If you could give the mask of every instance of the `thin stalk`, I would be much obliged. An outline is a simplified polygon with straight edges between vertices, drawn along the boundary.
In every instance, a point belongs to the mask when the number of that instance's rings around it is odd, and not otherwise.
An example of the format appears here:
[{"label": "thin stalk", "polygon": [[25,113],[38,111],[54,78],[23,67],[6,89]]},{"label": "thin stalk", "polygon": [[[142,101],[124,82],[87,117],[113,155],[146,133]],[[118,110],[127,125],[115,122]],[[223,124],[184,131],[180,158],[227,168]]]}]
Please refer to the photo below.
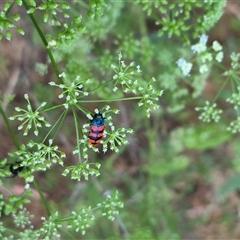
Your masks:
[{"label": "thin stalk", "polygon": [[130,97],[128,98],[123,98],[115,99],[99,100],[81,100],[77,102],[81,103],[85,103],[94,102],[94,103],[99,102],[114,102],[121,101],[134,100],[138,100],[142,98],[143,97]]},{"label": "thin stalk", "polygon": [[220,93],[225,86],[229,79],[226,79],[222,85],[220,89],[216,95],[213,101],[212,102],[214,103],[218,97]]},{"label": "thin stalk", "polygon": [[45,142],[48,137],[54,129],[56,127],[57,125],[57,127],[54,134],[53,133],[53,138],[54,140],[59,129],[62,124],[63,120],[64,120],[67,113],[67,112],[68,111],[64,110],[58,119],[47,134],[42,142]]},{"label": "thin stalk", "polygon": [[72,110],[74,118],[75,125],[75,129],[77,141],[78,155],[78,159],[81,164],[82,160],[81,162],[81,156],[80,147],[78,143],[79,143],[79,138],[80,140],[79,135],[79,129],[78,118],[76,113],[73,108]]},{"label": "thin stalk", "polygon": [[68,111],[67,110],[63,110],[65,111],[61,114],[61,118],[56,129],[55,133],[53,137],[54,140],[59,131],[60,127],[61,127],[64,120],[66,116]]},{"label": "thin stalk", "polygon": [[100,85],[88,92],[89,93],[93,92],[102,87],[115,80],[111,79],[107,81]]},{"label": "thin stalk", "polygon": [[44,206],[47,213],[48,217],[52,214],[51,213],[48,206],[47,202],[39,186],[35,180],[33,182],[35,188],[38,192],[42,202]]},{"label": "thin stalk", "polygon": [[[60,73],[57,66],[56,62],[53,56],[52,52],[49,47],[48,43],[46,39],[37,22],[33,14],[31,13],[28,14],[34,25],[43,43],[45,47],[52,64],[54,70],[60,83],[63,84],[63,81],[61,77],[59,77]],[[29,9],[28,5],[25,0],[23,0],[23,4],[24,4],[26,10],[28,11]]]},{"label": "thin stalk", "polygon": [[2,103],[0,103],[0,112],[2,116],[7,127],[8,131],[9,132],[14,144],[18,150],[20,150],[20,146],[12,129],[9,123],[9,121],[6,115],[5,114],[5,113],[2,107]]}]

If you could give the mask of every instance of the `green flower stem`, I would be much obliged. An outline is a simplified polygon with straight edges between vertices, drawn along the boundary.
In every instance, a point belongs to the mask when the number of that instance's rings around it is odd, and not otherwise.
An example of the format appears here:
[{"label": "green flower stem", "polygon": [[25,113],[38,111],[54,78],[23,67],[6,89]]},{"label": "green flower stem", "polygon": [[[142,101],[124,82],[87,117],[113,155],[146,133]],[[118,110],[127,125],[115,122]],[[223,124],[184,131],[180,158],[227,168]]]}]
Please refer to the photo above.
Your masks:
[{"label": "green flower stem", "polygon": [[42,142],[44,143],[55,127],[57,126],[56,130],[55,131],[55,135],[54,133],[53,139],[55,139],[56,135],[57,134],[59,130],[62,125],[64,119],[65,119],[67,112],[68,111],[64,110],[58,119],[52,127],[51,129],[47,134]]},{"label": "green flower stem", "polygon": [[19,151],[20,149],[20,145],[19,145],[14,133],[9,123],[9,121],[5,114],[5,113],[2,107],[2,103],[0,103],[0,112],[8,129],[8,133],[9,132],[14,144]]},{"label": "green flower stem", "polygon": [[19,236],[19,231],[15,230],[12,228],[4,226],[4,227],[7,231],[8,232],[13,234],[17,236],[18,234]]},{"label": "green flower stem", "polygon": [[[73,115],[74,116],[75,130],[76,134],[77,142],[78,143],[80,141],[79,134],[79,133],[78,118],[76,112],[75,113],[74,109],[72,109]],[[80,148],[79,144],[78,144],[77,144],[78,150],[78,158],[80,163],[82,162],[81,159]]]},{"label": "green flower stem", "polygon": [[[33,14],[31,13],[28,14],[32,21],[42,41],[45,47],[52,64],[54,70],[60,83],[63,84],[63,81],[61,77],[59,77],[60,73],[57,66],[56,62],[53,56],[52,52],[49,47],[48,43],[46,39],[37,22]],[[26,10],[27,10],[28,12],[29,8],[25,0],[23,0],[23,4],[24,4]]]},{"label": "green flower stem", "polygon": [[75,236],[73,235],[69,232],[63,228],[61,228],[62,231],[66,233],[69,237],[69,239],[75,239]]},{"label": "green flower stem", "polygon": [[74,216],[73,215],[69,215],[71,216],[60,217],[55,221],[58,222],[58,223],[70,221],[74,219]]},{"label": "green flower stem", "polygon": [[227,68],[221,64],[217,62],[214,62],[214,65],[221,69],[225,71],[227,71]]},{"label": "green flower stem", "polygon": [[111,82],[115,80],[111,79],[98,86],[92,90],[87,93],[89,93],[93,92],[100,88],[101,88]]},{"label": "green flower stem", "polygon": [[224,83],[222,85],[220,89],[216,95],[213,101],[212,100],[213,104],[217,99],[221,91],[222,91],[229,79],[226,79]]},{"label": "green flower stem", "polygon": [[58,105],[47,108],[42,110],[42,112],[46,112],[54,110],[54,109],[63,107],[62,103],[61,105]]},{"label": "green flower stem", "polygon": [[240,72],[236,71],[235,73],[230,76],[231,80],[236,81],[239,85],[240,82],[240,78],[237,76],[240,75]]},{"label": "green flower stem", "polygon": [[[67,110],[64,110],[59,119],[58,121],[57,119],[57,123],[58,125],[56,129],[55,133],[53,137],[54,140],[56,136],[59,132],[59,130],[63,124],[63,122],[68,112]],[[55,124],[54,127],[56,126]]]},{"label": "green flower stem", "polygon": [[114,99],[98,100],[82,100],[78,102],[80,103],[84,103],[95,102],[93,103],[100,102],[114,102],[121,101],[134,100],[138,100],[143,98],[141,97],[130,97],[128,98],[124,98]]},{"label": "green flower stem", "polygon": [[[82,105],[77,105],[77,108],[84,113],[87,114],[92,111],[90,111],[90,110]],[[78,102],[80,102],[79,100]]]},{"label": "green flower stem", "polygon": [[38,192],[42,202],[44,206],[47,213],[48,217],[52,214],[51,213],[48,206],[47,202],[39,186],[35,180],[33,182],[35,188]]}]

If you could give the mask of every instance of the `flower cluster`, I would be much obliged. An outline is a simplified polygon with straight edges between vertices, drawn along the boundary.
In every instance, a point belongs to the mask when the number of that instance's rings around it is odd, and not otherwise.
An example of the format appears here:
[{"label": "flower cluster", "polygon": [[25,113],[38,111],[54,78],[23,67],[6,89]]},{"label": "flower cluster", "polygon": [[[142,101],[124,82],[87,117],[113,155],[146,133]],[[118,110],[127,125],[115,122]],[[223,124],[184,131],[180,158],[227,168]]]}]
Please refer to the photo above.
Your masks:
[{"label": "flower cluster", "polygon": [[[100,163],[89,163],[88,161],[84,161],[84,162],[77,165],[70,166],[66,167],[63,173],[61,174],[64,176],[69,175],[67,174],[71,173],[71,179],[76,179],[79,181],[81,180],[81,176],[83,175],[85,180],[89,180],[89,176],[94,176],[96,177],[100,175],[99,169],[101,165]],[[94,167],[91,167],[92,166]]]},{"label": "flower cluster", "polygon": [[216,52],[215,60],[218,62],[222,62],[223,58],[223,51],[222,51],[223,49],[221,45],[218,43],[220,42],[214,41],[212,45],[212,49]]},{"label": "flower cluster", "polygon": [[105,119],[108,124],[108,126],[111,128],[106,129],[104,132],[104,138],[105,138],[103,142],[103,152],[106,152],[108,148],[109,147],[112,151],[119,152],[119,148],[123,143],[124,145],[128,144],[128,141],[126,139],[126,135],[127,133],[132,134],[133,132],[133,130],[129,128],[119,127],[121,128],[116,129],[112,121],[112,119],[111,115],[108,114],[112,112],[115,114],[119,114],[119,110],[117,109],[110,109],[110,106],[106,106],[103,110],[104,112],[104,116],[107,115],[108,115]]},{"label": "flower cluster", "polygon": [[157,81],[154,77],[147,81],[141,80],[143,81],[138,81],[136,77],[140,77],[141,72],[142,72],[139,65],[134,68],[134,62],[132,62],[128,65],[126,65],[124,60],[122,60],[122,55],[120,52],[118,55],[118,60],[119,62],[118,67],[113,64],[111,66],[115,73],[113,77],[114,83],[113,91],[117,91],[118,89],[117,84],[121,84],[124,93],[132,93],[141,97],[137,97],[141,99],[138,105],[140,106],[144,106],[147,117],[150,117],[150,112],[153,108],[155,110],[159,107],[158,103],[159,97],[163,94],[163,90],[156,90],[156,89],[153,85],[153,83]]},{"label": "flower cluster", "polygon": [[26,181],[30,182],[33,181],[33,176],[31,172],[42,170],[40,171],[44,171],[48,168],[50,168],[53,163],[57,163],[63,166],[63,160],[66,156],[64,152],[58,150],[58,146],[54,146],[53,144],[53,140],[51,139],[50,138],[48,146],[42,143],[38,143],[31,141],[27,143],[26,147],[24,146],[19,150],[14,153],[15,155],[18,159],[21,167],[25,167],[29,169],[29,171],[24,171],[21,175],[25,177]]},{"label": "flower cluster", "polygon": [[16,119],[22,122],[24,122],[23,123],[19,125],[18,130],[21,130],[25,128],[23,135],[26,136],[31,128],[34,127],[34,134],[37,136],[39,133],[39,129],[37,129],[42,127],[42,123],[46,126],[44,127],[49,127],[52,125],[48,122],[47,122],[41,114],[44,110],[42,109],[46,104],[46,102],[41,103],[39,107],[35,110],[34,111],[29,100],[29,98],[28,94],[25,94],[24,97],[26,100],[28,104],[27,105],[27,110],[23,109],[19,107],[16,107],[15,110],[22,114],[17,114],[8,118],[11,120],[15,120]]},{"label": "flower cluster", "polygon": [[237,119],[231,122],[230,123],[228,127],[227,126],[227,131],[229,131],[235,134],[235,133],[240,132],[240,117],[237,117]]},{"label": "flower cluster", "polygon": [[[10,16],[9,13],[12,6],[12,3],[9,1],[5,1],[1,7],[0,14],[0,41],[5,34],[6,39],[10,41],[12,37],[12,34],[10,30],[11,28],[15,28],[19,34],[24,35],[24,30],[20,27],[16,26],[14,22],[18,22],[20,19],[20,14],[18,13],[16,13]],[[16,4],[21,5],[21,3],[17,0],[16,3]]]},{"label": "flower cluster", "polygon": [[210,122],[212,120],[216,122],[218,122],[220,118],[220,114],[222,113],[222,110],[216,108],[217,104],[216,103],[210,104],[207,100],[204,107],[196,107],[195,110],[198,111],[202,111],[202,112],[198,118],[204,122]]},{"label": "flower cluster", "polygon": [[[169,39],[173,35],[180,37],[189,39],[190,34],[195,37],[200,33],[208,31],[217,21],[221,16],[223,14],[223,10],[222,10],[226,3],[227,2],[223,0],[215,1],[209,0],[205,0],[204,3],[200,1],[176,1],[156,0],[152,1],[142,0],[135,0],[136,4],[141,4],[143,9],[143,10],[147,11],[148,16],[154,20],[158,26],[162,26],[158,30],[158,35],[168,34]],[[204,12],[204,15],[198,14],[200,15],[194,14],[195,10],[200,10]],[[191,21],[188,20],[191,19]]]},{"label": "flower cluster", "polygon": [[[208,36],[204,34],[200,36],[200,41],[196,44],[191,46],[191,49],[194,54],[196,54],[196,61],[198,62],[199,68],[199,72],[202,74],[206,73],[209,71],[209,67],[213,61],[214,60],[217,62],[221,62],[223,59],[223,53],[222,46],[216,41],[213,42],[212,47],[213,52],[212,52],[207,48],[207,44]],[[178,67],[180,68],[184,76],[188,76],[192,68],[193,64],[189,62],[182,58],[180,58],[177,62]]]},{"label": "flower cluster", "polygon": [[142,96],[142,98],[138,104],[138,106],[143,106],[145,110],[146,114],[149,119],[150,115],[150,112],[152,109],[155,110],[159,108],[159,103],[158,105],[159,97],[162,96],[164,90],[156,90],[156,89],[153,85],[154,82],[156,82],[156,79],[153,77],[147,84],[147,86],[143,87],[139,87],[138,89]]},{"label": "flower cluster", "polygon": [[[97,114],[101,112],[104,118],[105,122],[105,128],[101,142],[103,145],[103,150],[105,153],[108,149],[108,146],[112,151],[119,152],[119,147],[123,144],[127,144],[128,142],[126,139],[126,134],[128,133],[132,134],[133,130],[131,129],[122,127],[118,129],[116,129],[112,121],[112,115],[111,117],[110,113],[119,114],[119,110],[117,109],[111,109],[109,105],[105,105],[100,111],[96,108],[94,112]],[[88,143],[88,138],[87,134],[89,133],[89,123],[85,124],[84,124],[82,129],[83,137],[79,142],[77,148],[73,151],[74,155],[79,153],[80,144],[82,146],[81,148],[83,156],[84,159],[88,159],[88,155],[87,152],[89,148],[90,148],[96,152],[100,152],[98,148]],[[91,120],[93,116],[90,113],[86,116]]]},{"label": "flower cluster", "polygon": [[[80,97],[86,96],[90,93],[83,91],[83,83],[80,79],[80,76],[77,76],[72,82],[63,84],[57,84],[54,82],[49,82],[49,85],[53,86],[58,87],[63,90],[58,96],[60,99],[65,97],[66,99],[65,103],[63,104],[66,109],[68,109],[70,105],[71,106],[75,105],[76,106]],[[66,75],[67,74],[63,73],[58,76],[64,79],[66,79]],[[86,81],[86,84],[90,83],[88,82],[90,81]]]},{"label": "flower cluster", "polygon": [[[237,93],[233,93],[230,97],[226,99],[226,101],[234,105],[234,109],[237,111],[240,105],[240,87],[237,87],[238,92]],[[240,132],[240,117],[237,117],[237,119],[231,122],[230,123],[228,127],[227,126],[227,130],[233,133],[235,133]]]},{"label": "flower cluster", "polygon": [[[5,177],[9,175],[9,170],[5,167],[7,163],[7,158],[3,158],[5,159],[1,159],[0,162],[0,184],[1,186],[2,182],[1,178]],[[1,209],[1,200],[0,202],[0,211]]]},{"label": "flower cluster", "polygon": [[102,216],[106,216],[109,219],[113,221],[115,218],[115,217],[119,212],[118,210],[121,208],[123,208],[123,204],[120,200],[119,202],[119,196],[118,191],[116,191],[112,194],[107,194],[106,197],[105,201],[102,201],[104,202],[98,204],[97,206],[103,208],[102,212]]},{"label": "flower cluster", "polygon": [[111,64],[111,67],[115,73],[114,77],[113,75],[114,85],[113,90],[115,93],[118,89],[117,85],[120,83],[122,85],[123,91],[123,92],[127,93],[131,92],[135,94],[137,94],[136,87],[137,89],[138,84],[137,75],[138,77],[141,72],[140,66],[138,64],[135,68],[134,66],[135,64],[136,63],[132,62],[128,65],[126,65],[124,60],[122,60],[122,55],[120,52],[118,55],[118,66]]},{"label": "flower cluster", "polygon": [[239,63],[240,53],[238,53],[232,52],[230,56],[232,63],[231,61],[231,65],[232,69],[237,69],[239,67]]},{"label": "flower cluster", "polygon": [[34,230],[34,229],[27,228],[25,229],[24,230],[19,232],[19,239],[41,239],[39,231]]},{"label": "flower cluster", "polygon": [[[63,227],[61,223],[60,224],[58,220],[59,216],[58,218],[59,215],[58,212],[56,212],[53,214],[47,219],[45,217],[41,217],[42,221],[43,219],[43,224],[41,228],[38,230],[39,234],[44,235],[44,239],[60,239],[61,235],[60,236],[59,229],[61,229]],[[47,237],[49,238],[46,238]]]},{"label": "flower cluster", "polygon": [[61,13],[64,18],[69,18],[69,15],[67,11],[70,7],[69,5],[63,2],[57,2],[52,0],[48,0],[38,4],[37,3],[36,1],[28,1],[29,6],[30,6],[27,12],[28,14],[32,14],[33,13],[37,10],[44,11],[43,18],[44,23],[48,22],[52,25],[57,25],[59,22],[59,16],[57,16]]},{"label": "flower cluster", "polygon": [[177,64],[179,68],[180,68],[184,76],[188,76],[192,68],[193,64],[189,62],[188,63],[185,59],[181,58],[177,61]]},{"label": "flower cluster", "polygon": [[196,44],[191,47],[191,49],[193,52],[194,53],[201,53],[206,51],[207,50],[207,46],[206,46],[208,38],[209,37],[204,34],[200,36],[199,43]]},{"label": "flower cluster", "polygon": [[13,216],[14,222],[16,226],[21,228],[23,229],[27,227],[29,224],[32,228],[32,224],[30,218],[33,218],[33,214],[32,216],[29,211],[25,208],[20,209],[17,213],[13,213]]},{"label": "flower cluster", "polygon": [[23,207],[25,204],[30,202],[29,197],[33,195],[32,194],[31,190],[25,188],[21,195],[9,195],[7,201],[4,206],[4,212],[6,215],[16,213],[19,209],[23,209]]},{"label": "flower cluster", "polygon": [[226,101],[234,105],[234,109],[237,110],[240,105],[240,87],[237,87],[238,93],[234,93],[230,96],[232,97],[227,98]]},{"label": "flower cluster", "polygon": [[240,53],[238,53],[232,52],[230,56],[231,62],[231,68],[229,70],[225,71],[223,75],[226,76],[228,76],[234,79],[238,79],[238,73],[240,65],[239,63]]},{"label": "flower cluster", "polygon": [[86,208],[81,210],[82,211],[78,212],[73,211],[72,213],[72,217],[71,224],[68,224],[68,228],[75,228],[73,229],[77,232],[81,231],[82,235],[84,235],[86,231],[86,228],[89,228],[91,223],[95,218],[93,214],[91,212],[92,209],[90,205],[89,207]]},{"label": "flower cluster", "polygon": [[110,124],[111,130],[109,131],[106,130],[105,132],[106,138],[103,143],[103,152],[107,152],[108,146],[109,145],[111,146],[109,146],[112,151],[119,152],[119,148],[123,143],[124,145],[128,144],[128,141],[126,139],[126,135],[127,133],[131,134],[133,133],[133,129],[121,127],[117,129],[116,130],[114,125]]}]

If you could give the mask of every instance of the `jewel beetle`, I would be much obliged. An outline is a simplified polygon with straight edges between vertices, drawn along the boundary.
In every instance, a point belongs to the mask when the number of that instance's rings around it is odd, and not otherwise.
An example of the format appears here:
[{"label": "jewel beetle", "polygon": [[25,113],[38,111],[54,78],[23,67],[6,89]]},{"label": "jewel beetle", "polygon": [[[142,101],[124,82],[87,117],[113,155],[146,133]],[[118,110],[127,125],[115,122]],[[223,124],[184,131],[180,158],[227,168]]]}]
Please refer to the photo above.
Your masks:
[{"label": "jewel beetle", "polygon": [[104,122],[105,118],[103,117],[101,113],[98,113],[94,115],[92,120],[90,120],[90,129],[89,133],[88,140],[90,144],[95,146],[95,145],[99,143],[103,136],[104,129],[105,127]]}]

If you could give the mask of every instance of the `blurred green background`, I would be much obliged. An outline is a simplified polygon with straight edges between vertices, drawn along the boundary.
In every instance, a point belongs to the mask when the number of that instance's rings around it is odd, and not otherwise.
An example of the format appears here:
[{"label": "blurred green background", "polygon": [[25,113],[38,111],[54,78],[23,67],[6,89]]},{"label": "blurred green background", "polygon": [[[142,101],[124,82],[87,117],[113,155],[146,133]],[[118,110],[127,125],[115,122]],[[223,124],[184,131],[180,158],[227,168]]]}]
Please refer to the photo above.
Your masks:
[{"label": "blurred green background", "polygon": [[[71,14],[83,14],[83,25],[87,25],[88,33],[79,35],[78,41],[55,50],[55,56],[58,61],[58,66],[72,76],[78,74],[83,78],[93,77],[103,82],[109,78],[110,65],[120,52],[127,61],[134,61],[141,66],[144,76],[149,79],[153,76],[157,79],[158,88],[165,90],[159,102],[160,109],[153,112],[148,120],[143,111],[139,109],[134,101],[114,102],[111,106],[120,109],[121,113],[114,118],[115,125],[134,128],[134,134],[128,137],[129,145],[121,147],[120,153],[90,153],[89,162],[101,162],[101,177],[79,182],[61,176],[62,168],[55,167],[46,172],[39,172],[35,176],[52,207],[65,212],[71,205],[80,208],[100,202],[105,192],[118,190],[124,207],[114,222],[99,218],[84,236],[79,235],[79,239],[240,239],[239,221],[240,159],[239,136],[230,134],[226,130],[228,119],[233,113],[229,111],[224,100],[231,92],[230,86],[226,85],[218,99],[218,106],[227,113],[219,123],[201,123],[194,108],[203,104],[207,98],[213,100],[225,80],[217,68],[212,68],[211,72],[204,76],[194,76],[183,78],[175,62],[180,58],[189,56],[189,45],[185,45],[187,38],[193,45],[199,40],[194,32],[195,24],[194,20],[202,17],[205,13],[201,3],[190,15],[187,22],[191,28],[184,35],[178,36],[165,32],[159,37],[159,31],[163,26],[155,25],[156,17],[161,19],[161,14],[153,7],[151,17],[139,6],[130,1],[109,1],[100,11],[104,11],[93,21],[86,20],[92,13],[87,1],[69,1]],[[39,37],[27,16],[23,11],[20,25],[26,32],[25,37],[14,34],[11,42],[3,39],[0,46],[0,78],[1,94],[15,94],[13,102],[6,102],[6,110],[9,117],[13,112],[13,106],[24,104],[23,94],[28,92],[36,102],[45,101],[52,103],[58,103],[57,94],[49,87],[48,81],[57,81],[50,64],[46,75],[40,76],[41,63],[47,64],[47,56]],[[240,1],[227,1],[222,18],[209,30],[209,46],[215,39],[223,45],[225,55],[224,62],[225,66],[229,66],[229,56],[232,51],[238,52],[240,40]],[[58,144],[68,155],[65,165],[74,164],[75,160],[71,154],[75,141],[74,128],[72,124],[73,118],[69,113],[59,135]],[[0,157],[4,158],[14,147],[2,121],[1,123],[1,144]],[[43,211],[39,198],[35,197],[27,207],[34,213],[34,224],[38,228]],[[5,180],[13,192],[24,185],[24,181],[19,177]],[[41,21],[41,13],[36,12],[42,31],[57,36],[57,28],[52,29]],[[99,92],[97,98],[101,99],[109,96],[111,88]],[[98,102],[85,105],[90,109],[99,108],[104,104]],[[82,123],[87,123],[84,115],[78,115]],[[199,86],[200,90],[194,98],[193,94]],[[54,120],[59,114],[48,116]],[[9,88],[9,82],[15,84]],[[43,67],[43,72],[47,70]]]}]

